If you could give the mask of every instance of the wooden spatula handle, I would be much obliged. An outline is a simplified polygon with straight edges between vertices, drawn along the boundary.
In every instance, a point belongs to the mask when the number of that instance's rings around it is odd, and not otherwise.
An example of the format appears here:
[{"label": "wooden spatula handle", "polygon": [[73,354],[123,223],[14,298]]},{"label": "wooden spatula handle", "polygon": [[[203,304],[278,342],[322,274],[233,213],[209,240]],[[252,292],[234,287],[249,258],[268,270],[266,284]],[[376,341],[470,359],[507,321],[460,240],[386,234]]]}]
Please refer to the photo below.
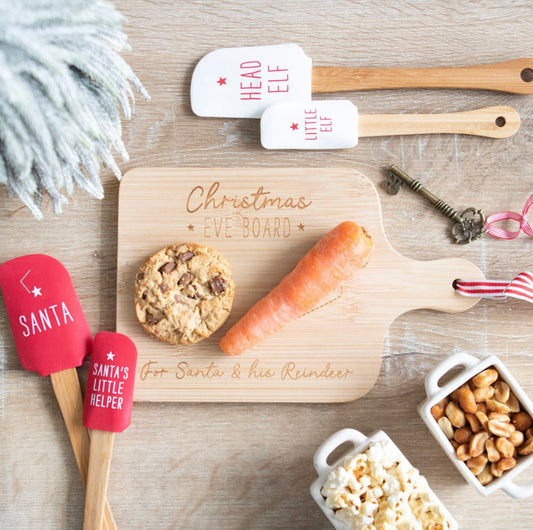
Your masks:
[{"label": "wooden spatula handle", "polygon": [[84,526],[84,530],[101,530],[103,521],[105,500],[114,441],[114,433],[112,432],[97,430],[91,431],[91,444],[85,507]]},{"label": "wooden spatula handle", "polygon": [[[89,462],[90,444],[90,440],[88,432],[83,423],[83,400],[78,375],[75,368],[71,368],[50,375],[56,398],[61,410],[74,452],[76,460],[82,479],[84,486],[87,484]],[[104,528],[111,530],[117,528],[108,502],[106,500],[105,507]]]},{"label": "wooden spatula handle", "polygon": [[312,66],[312,93],[362,90],[408,88],[450,88],[483,89],[501,91],[519,94],[533,94],[533,58],[521,58],[505,62],[472,66],[437,68],[384,69],[376,68],[356,68],[321,66]]},{"label": "wooden spatula handle", "polygon": [[358,133],[359,137],[442,133],[474,135],[495,138],[506,138],[516,133],[520,125],[520,118],[517,112],[510,107],[502,106],[496,106],[471,111],[442,114],[359,114],[358,119]]}]

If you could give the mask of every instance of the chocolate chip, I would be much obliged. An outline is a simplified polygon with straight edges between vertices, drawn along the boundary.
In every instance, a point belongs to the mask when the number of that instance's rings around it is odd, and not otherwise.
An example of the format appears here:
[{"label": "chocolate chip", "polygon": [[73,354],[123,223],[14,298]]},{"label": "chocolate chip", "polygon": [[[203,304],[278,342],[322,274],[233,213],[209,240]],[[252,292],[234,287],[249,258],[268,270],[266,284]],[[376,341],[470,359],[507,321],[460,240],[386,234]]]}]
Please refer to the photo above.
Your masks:
[{"label": "chocolate chip", "polygon": [[146,311],[146,320],[148,324],[153,325],[157,324],[157,320],[156,319],[150,312]]},{"label": "chocolate chip", "polygon": [[147,292],[144,292],[142,295],[142,299],[145,300],[147,299]]},{"label": "chocolate chip", "polygon": [[162,293],[164,293],[168,291],[169,289],[168,285],[164,282],[160,284],[159,287]]},{"label": "chocolate chip", "polygon": [[159,272],[168,274],[174,270],[177,266],[177,264],[173,261],[167,263],[166,264],[159,268]]},{"label": "chocolate chip", "polygon": [[136,278],[137,281],[139,281],[143,280],[145,276],[144,273],[139,273]]},{"label": "chocolate chip", "polygon": [[184,273],[178,281],[177,284],[179,286],[184,286],[190,283],[193,277],[193,276],[191,273],[187,272],[185,273]]},{"label": "chocolate chip", "polygon": [[181,263],[184,263],[190,260],[194,257],[194,253],[191,251],[185,251],[187,252],[180,253],[177,257]]},{"label": "chocolate chip", "polygon": [[227,285],[227,281],[219,276],[216,276],[209,280],[209,284],[213,293],[218,294],[222,292],[226,289]]}]

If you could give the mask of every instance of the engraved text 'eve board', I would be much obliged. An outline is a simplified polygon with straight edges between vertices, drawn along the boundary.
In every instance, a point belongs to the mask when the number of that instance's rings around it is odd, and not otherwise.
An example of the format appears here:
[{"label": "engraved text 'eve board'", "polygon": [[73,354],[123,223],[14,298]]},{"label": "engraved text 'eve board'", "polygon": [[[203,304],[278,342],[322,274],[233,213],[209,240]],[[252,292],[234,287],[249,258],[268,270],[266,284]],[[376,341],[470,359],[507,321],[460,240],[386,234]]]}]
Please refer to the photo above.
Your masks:
[{"label": "engraved text 'eve board'", "polygon": [[[128,171],[120,185],[117,271],[117,331],[131,337],[139,349],[134,398],[138,401],[185,401],[336,402],[354,400],[371,389],[379,373],[384,337],[391,322],[404,312],[422,307],[449,312],[464,311],[478,301],[457,295],[451,284],[458,277],[480,279],[484,276],[474,264],[462,259],[448,259],[424,262],[407,259],[392,249],[383,232],[379,199],[372,183],[356,170],[335,168],[307,168],[173,169],[145,168]],[[175,346],[164,344],[147,335],[136,320],[132,294],[137,268],[148,256],[164,246],[179,242],[195,242],[205,244],[222,252],[232,266],[236,292],[233,309],[226,323],[211,337],[195,345]],[[358,272],[322,306],[295,321],[241,357],[229,357],[220,350],[217,343],[226,330],[260,298],[269,292],[315,242],[337,224],[349,219],[367,228],[375,242],[375,252],[366,268]]]}]

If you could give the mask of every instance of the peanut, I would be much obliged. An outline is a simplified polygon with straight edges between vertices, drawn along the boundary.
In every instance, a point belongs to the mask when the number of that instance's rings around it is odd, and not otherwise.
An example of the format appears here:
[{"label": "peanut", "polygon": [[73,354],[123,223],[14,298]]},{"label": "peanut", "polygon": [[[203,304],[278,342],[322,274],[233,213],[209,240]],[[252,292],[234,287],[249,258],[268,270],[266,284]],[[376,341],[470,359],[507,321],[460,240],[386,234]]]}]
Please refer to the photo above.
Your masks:
[{"label": "peanut", "polygon": [[533,453],[533,438],[530,438],[518,448],[518,453],[523,456],[529,455],[529,454]]},{"label": "peanut", "polygon": [[513,458],[501,458],[498,462],[491,464],[491,471],[495,477],[501,477],[504,471],[510,470],[516,466],[516,460]]},{"label": "peanut", "polygon": [[489,438],[489,434],[485,431],[483,431],[478,433],[473,436],[470,442],[469,449],[469,453],[472,458],[475,458],[479,456],[484,452],[485,448],[485,443]]},{"label": "peanut", "polygon": [[496,444],[493,438],[489,438],[486,442],[485,444],[485,448],[489,462],[497,462],[501,457],[500,453],[499,452],[496,447]]},{"label": "peanut", "polygon": [[480,388],[488,386],[495,382],[498,378],[498,373],[495,369],[491,368],[487,368],[487,369],[481,372],[474,377],[473,377],[472,381],[476,387]]},{"label": "peanut", "polygon": [[478,410],[477,412],[476,410],[475,416],[483,427],[483,429],[487,430],[488,428],[488,418],[486,414]]},{"label": "peanut", "polygon": [[495,392],[493,387],[491,386],[485,386],[487,387],[478,388],[474,388],[473,393],[476,402],[484,402],[488,399],[491,399],[494,395]]},{"label": "peanut", "polygon": [[465,413],[457,406],[458,405],[451,400],[447,405],[445,411],[446,415],[454,427],[459,428],[464,426],[466,422]]},{"label": "peanut", "polygon": [[474,458],[470,458],[466,463],[466,464],[472,472],[476,476],[480,474],[488,463],[487,457],[483,454],[482,454]]},{"label": "peanut", "polygon": [[517,430],[513,432],[509,438],[509,440],[513,445],[515,447],[521,446],[524,441],[524,435],[522,431],[518,430]]},{"label": "peanut", "polygon": [[455,430],[454,435],[454,439],[460,444],[464,444],[469,443],[471,438],[472,438],[473,434],[472,430],[470,428],[465,426]]},{"label": "peanut", "polygon": [[506,402],[505,405],[509,408],[510,412],[516,413],[520,411],[520,404],[516,396],[511,392],[509,396],[509,398]]},{"label": "peanut", "polygon": [[441,429],[445,435],[447,439],[451,440],[453,437],[454,432],[453,431],[453,427],[449,419],[445,416],[443,416],[438,420],[438,424]]},{"label": "peanut", "polygon": [[460,445],[456,440],[452,439],[451,441],[450,439],[450,442],[455,451],[457,451],[457,450]]},{"label": "peanut", "polygon": [[477,411],[482,412],[485,414],[487,414],[488,410],[486,405],[485,402],[478,402],[478,407]]},{"label": "peanut", "polygon": [[456,454],[457,458],[461,461],[467,461],[470,457],[468,444],[462,444],[458,446],[456,450]]},{"label": "peanut", "polygon": [[462,409],[466,413],[473,413],[477,410],[477,406],[475,398],[473,393],[468,386],[465,384],[457,390],[457,392],[459,403]]},{"label": "peanut", "polygon": [[496,441],[496,447],[500,454],[504,458],[511,458],[514,454],[515,449],[513,444],[509,440],[499,437]]},{"label": "peanut", "polygon": [[533,428],[530,428],[526,430],[525,434],[525,438],[528,439],[533,437]]},{"label": "peanut", "polygon": [[431,413],[434,419],[437,421],[444,415],[445,408],[448,402],[448,398],[445,398],[439,402],[432,407],[431,408]]},{"label": "peanut", "polygon": [[473,433],[475,433],[479,432],[483,428],[480,421],[478,419],[474,414],[466,414],[466,419]]},{"label": "peanut", "polygon": [[488,430],[493,434],[499,437],[507,438],[516,430],[513,424],[501,422],[497,420],[488,420]]},{"label": "peanut", "polygon": [[495,393],[494,396],[498,402],[505,403],[509,399],[510,389],[509,385],[500,379],[495,382],[494,386]]},{"label": "peanut", "polygon": [[497,420],[506,423],[510,423],[511,421],[511,417],[507,414],[495,412],[490,412],[488,415],[488,419],[491,420]]},{"label": "peanut", "polygon": [[514,413],[512,418],[512,422],[516,429],[520,431],[525,431],[531,427],[533,421],[530,415],[524,411]]},{"label": "peanut", "polygon": [[505,404],[492,399],[487,399],[486,402],[487,407],[489,411],[499,413],[508,413],[510,412],[510,408]]},{"label": "peanut", "polygon": [[492,481],[494,477],[493,476],[490,469],[490,467],[487,463],[483,469],[477,476],[477,478],[481,484],[485,486],[486,485]]}]

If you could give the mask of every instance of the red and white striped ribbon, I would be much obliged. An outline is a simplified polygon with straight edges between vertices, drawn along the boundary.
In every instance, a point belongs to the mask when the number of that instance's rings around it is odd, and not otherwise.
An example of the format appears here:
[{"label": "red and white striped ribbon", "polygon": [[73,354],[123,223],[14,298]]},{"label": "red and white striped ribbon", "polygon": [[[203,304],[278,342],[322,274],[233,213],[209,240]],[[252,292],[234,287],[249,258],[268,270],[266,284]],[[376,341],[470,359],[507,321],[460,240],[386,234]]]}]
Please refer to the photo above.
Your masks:
[{"label": "red and white striped ribbon", "polygon": [[[526,217],[530,208],[533,204],[533,193],[528,199],[523,209],[522,214],[516,212],[508,211],[492,214],[486,219],[485,230],[488,234],[501,239],[514,239],[519,235],[521,230],[528,236],[533,236],[533,230]],[[518,229],[515,231],[511,231],[503,229],[494,225],[495,222],[508,219],[515,220],[519,223]]]},{"label": "red and white striped ribbon", "polygon": [[533,273],[525,271],[521,273],[510,282],[505,281],[491,280],[478,281],[458,280],[454,281],[454,287],[459,294],[470,297],[478,297],[497,300],[502,300],[508,297],[512,297],[533,303]]}]

